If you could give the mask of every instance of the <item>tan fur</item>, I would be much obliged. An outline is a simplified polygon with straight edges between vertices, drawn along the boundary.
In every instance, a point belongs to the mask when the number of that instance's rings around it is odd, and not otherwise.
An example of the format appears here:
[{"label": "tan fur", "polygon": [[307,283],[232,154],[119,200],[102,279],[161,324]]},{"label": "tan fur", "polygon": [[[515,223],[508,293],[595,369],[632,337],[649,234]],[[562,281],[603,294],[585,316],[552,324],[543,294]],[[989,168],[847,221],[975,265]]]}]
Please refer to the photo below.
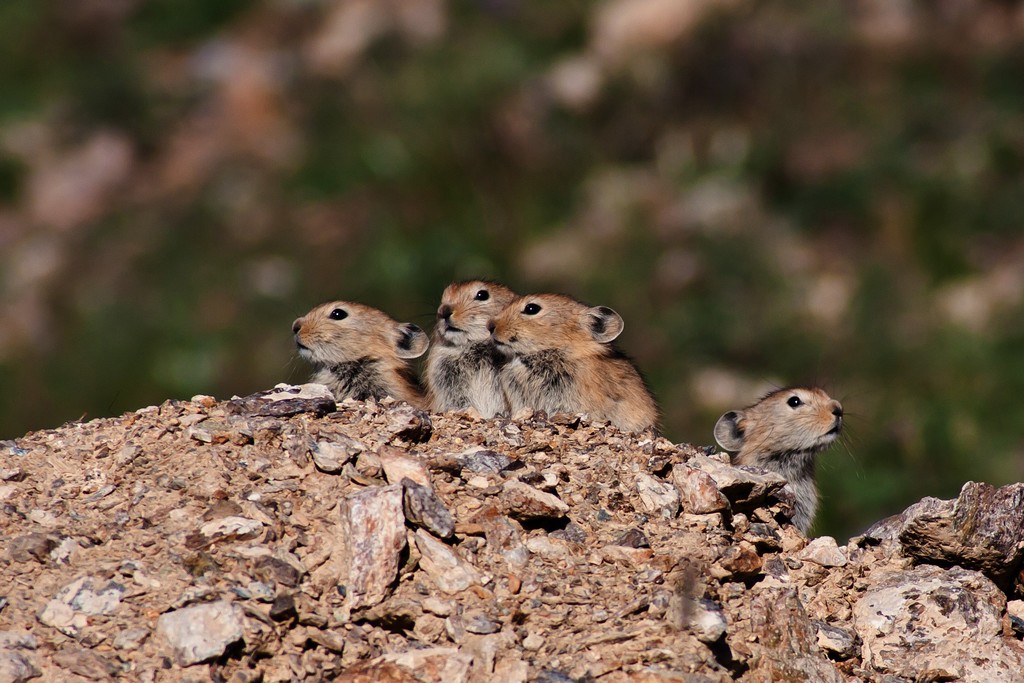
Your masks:
[{"label": "tan fur", "polygon": [[425,370],[428,402],[432,410],[438,412],[473,408],[486,418],[508,413],[508,404],[498,379],[498,361],[486,324],[518,295],[500,284],[480,280],[452,283],[443,292]]},{"label": "tan fur", "polygon": [[[656,428],[658,417],[657,405],[632,362],[611,344],[624,328],[622,318],[610,308],[589,306],[566,296],[551,294],[522,296],[512,301],[491,323],[492,337],[500,353],[509,360],[501,368],[500,377],[513,412],[526,408],[554,412],[587,413],[592,420],[606,420],[623,430],[636,432]],[[531,307],[539,307],[539,311],[530,315]]]},{"label": "tan fur", "polygon": [[721,416],[714,429],[715,438],[722,448],[734,454],[734,464],[756,466],[776,472],[786,478],[796,498],[795,524],[806,533],[811,525],[819,502],[815,478],[815,456],[838,438],[843,422],[841,404],[819,388],[793,387],[772,392],[753,405],[741,411],[730,411]]},{"label": "tan fur", "polygon": [[[366,399],[381,399],[387,396],[406,401],[417,408],[425,408],[425,400],[408,360],[423,355],[429,344],[426,334],[415,324],[397,322],[379,310],[353,302],[336,301],[319,305],[293,323],[293,331],[299,354],[314,366],[315,371],[311,381],[327,385],[339,401],[347,398]],[[339,321],[331,318],[334,311],[344,312],[344,316]]]}]

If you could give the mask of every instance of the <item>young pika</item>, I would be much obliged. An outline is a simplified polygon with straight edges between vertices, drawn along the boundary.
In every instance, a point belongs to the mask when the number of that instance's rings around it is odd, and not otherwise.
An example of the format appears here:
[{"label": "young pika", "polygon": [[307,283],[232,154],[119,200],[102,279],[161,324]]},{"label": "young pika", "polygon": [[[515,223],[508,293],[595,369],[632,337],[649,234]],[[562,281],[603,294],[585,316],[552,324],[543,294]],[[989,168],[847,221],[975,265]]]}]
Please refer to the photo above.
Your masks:
[{"label": "young pika", "polygon": [[525,408],[544,411],[550,414],[557,412],[586,413],[594,420],[607,420],[622,430],[636,432],[656,428],[659,409],[634,364],[611,343],[623,331],[624,321],[614,310],[604,306],[590,307],[567,296],[551,294],[518,297],[488,324],[495,347],[505,360],[499,376],[513,413]]},{"label": "young pika", "polygon": [[443,292],[434,330],[432,344],[426,363],[425,373],[430,409],[436,412],[474,408],[485,418],[508,412],[508,405],[498,379],[498,358],[486,324],[518,295],[500,284],[479,280],[451,283]]},{"label": "young pika", "polygon": [[337,301],[320,305],[295,321],[292,328],[299,354],[314,366],[315,372],[310,381],[327,385],[338,401],[350,398],[361,400],[380,399],[389,396],[405,401],[418,408],[425,408],[425,401],[417,379],[408,361],[422,355],[427,349],[429,341],[424,331],[415,324],[397,322],[379,310],[356,303]]},{"label": "young pika", "polygon": [[818,493],[815,480],[815,456],[835,441],[841,432],[843,421],[843,407],[820,388],[792,387],[771,392],[744,410],[727,412],[720,417],[714,428],[715,439],[724,450],[734,453],[733,460],[736,465],[752,465],[775,472],[786,478],[795,496],[794,523],[804,534],[810,529],[818,504]]}]

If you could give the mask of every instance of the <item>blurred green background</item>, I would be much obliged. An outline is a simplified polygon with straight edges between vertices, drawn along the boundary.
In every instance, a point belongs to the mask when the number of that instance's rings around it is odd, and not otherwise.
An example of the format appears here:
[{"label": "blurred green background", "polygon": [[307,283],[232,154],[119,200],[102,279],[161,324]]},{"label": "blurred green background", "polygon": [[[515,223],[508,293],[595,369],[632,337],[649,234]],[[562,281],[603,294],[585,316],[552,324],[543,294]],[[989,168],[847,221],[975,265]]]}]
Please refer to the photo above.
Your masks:
[{"label": "blurred green background", "polygon": [[711,428],[721,411],[744,406],[775,384],[818,383],[845,403],[849,427],[843,443],[820,459],[824,503],[815,531],[844,537],[926,495],[952,497],[968,478],[1000,484],[1022,479],[1024,460],[1024,12],[1020,2],[943,1],[545,0],[265,0],[2,0],[0,15],[0,438],[207,392],[222,398],[306,378],[309,369],[293,358],[290,323],[313,305],[332,298],[357,299],[429,329],[441,290],[450,280],[487,275],[525,292],[553,289],[617,309],[628,323],[620,344],[643,369],[664,409],[664,432],[675,441],[711,444]]}]

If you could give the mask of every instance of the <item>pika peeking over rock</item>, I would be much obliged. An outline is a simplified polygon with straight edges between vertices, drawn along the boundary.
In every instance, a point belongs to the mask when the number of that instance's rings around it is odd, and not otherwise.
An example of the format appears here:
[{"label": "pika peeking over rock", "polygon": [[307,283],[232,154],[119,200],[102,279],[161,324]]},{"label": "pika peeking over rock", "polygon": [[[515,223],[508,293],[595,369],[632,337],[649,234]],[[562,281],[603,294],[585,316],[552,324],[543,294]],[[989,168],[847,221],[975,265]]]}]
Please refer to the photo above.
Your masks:
[{"label": "pika peeking over rock", "polygon": [[436,412],[473,408],[486,418],[508,413],[508,404],[498,378],[499,359],[486,324],[518,295],[498,283],[480,280],[452,283],[443,292],[433,333],[433,340],[426,364],[425,373],[430,409]]},{"label": "pika peeking over rock", "polygon": [[816,456],[838,438],[843,426],[843,406],[820,388],[792,387],[771,392],[749,407],[724,413],[715,424],[714,433],[717,443],[725,450],[733,454],[733,463],[739,465],[751,465],[775,472],[786,478],[795,497],[794,524],[805,533],[810,529],[818,504],[818,494],[815,477]]},{"label": "pika peeking over rock", "polygon": [[292,329],[299,354],[313,365],[315,371],[310,381],[327,385],[339,401],[349,398],[363,400],[390,397],[406,401],[417,408],[426,408],[425,399],[409,360],[420,356],[427,351],[429,343],[426,333],[415,324],[397,322],[379,310],[353,302],[336,301],[317,306],[304,316],[294,321]]},{"label": "pika peeking over rock", "polygon": [[518,297],[488,324],[496,349],[505,360],[498,375],[513,412],[526,408],[548,412],[587,413],[592,420],[607,420],[622,430],[635,432],[656,428],[659,409],[635,366],[612,342],[621,334],[625,324],[617,312],[605,306],[592,307],[564,295],[541,294]]}]

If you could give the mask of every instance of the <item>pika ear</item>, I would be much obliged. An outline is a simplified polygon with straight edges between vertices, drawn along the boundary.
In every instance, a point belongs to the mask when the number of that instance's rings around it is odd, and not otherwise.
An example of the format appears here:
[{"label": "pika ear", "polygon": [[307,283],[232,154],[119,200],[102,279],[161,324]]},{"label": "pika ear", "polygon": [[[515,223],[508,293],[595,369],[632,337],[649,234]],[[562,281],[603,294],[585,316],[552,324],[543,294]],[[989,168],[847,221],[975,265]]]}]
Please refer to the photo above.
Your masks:
[{"label": "pika ear", "polygon": [[399,358],[408,359],[417,358],[425,353],[429,345],[429,339],[425,332],[417,325],[410,323],[405,323],[397,326],[396,352]]},{"label": "pika ear", "polygon": [[620,335],[624,328],[624,322],[621,316],[612,309],[604,306],[591,307],[586,312],[586,322],[594,340],[600,343],[607,343],[612,341]]},{"label": "pika ear", "polygon": [[742,412],[738,411],[730,411],[723,414],[717,422],[714,428],[714,435],[717,442],[724,450],[731,452],[737,452],[742,449],[744,438],[744,432],[740,422],[743,416]]}]

